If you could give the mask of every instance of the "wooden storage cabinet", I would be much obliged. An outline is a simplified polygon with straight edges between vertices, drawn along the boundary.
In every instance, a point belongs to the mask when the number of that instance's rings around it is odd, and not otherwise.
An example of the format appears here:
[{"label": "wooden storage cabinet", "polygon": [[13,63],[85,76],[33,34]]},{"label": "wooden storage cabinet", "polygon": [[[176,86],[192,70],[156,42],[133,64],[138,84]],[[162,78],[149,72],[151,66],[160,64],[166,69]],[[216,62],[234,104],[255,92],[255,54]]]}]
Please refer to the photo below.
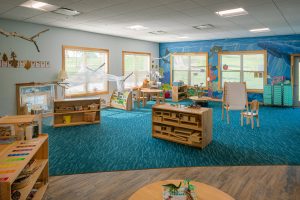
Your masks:
[{"label": "wooden storage cabinet", "polygon": [[[54,103],[54,120],[53,125],[54,127],[71,126],[90,124],[100,123],[100,117],[101,119],[100,112],[100,98],[97,98],[93,99],[75,99],[55,100]],[[70,121],[66,121],[66,119],[68,120]]]},{"label": "wooden storage cabinet", "polygon": [[153,137],[167,140],[200,148],[203,148],[209,144],[212,140],[212,109],[208,108],[195,109],[191,108],[177,108],[166,104],[152,106],[152,135]]},{"label": "wooden storage cabinet", "polygon": [[[43,197],[48,185],[49,174],[48,159],[48,136],[45,134],[41,134],[38,138],[30,140],[22,141],[17,141],[11,144],[7,145],[1,145],[0,158],[0,164],[2,173],[0,175],[0,194],[1,200],[10,200],[12,192],[12,185],[25,167],[33,158],[35,161],[34,165],[39,167],[29,176],[26,186],[16,190],[13,190],[20,193],[20,200],[26,200],[32,189],[36,188],[37,190],[34,195],[32,199],[35,200],[41,200]],[[20,154],[23,153],[29,153],[21,156],[8,156],[14,154]],[[32,149],[29,151],[15,151],[22,149]],[[39,182],[39,187],[37,188],[37,182]]]},{"label": "wooden storage cabinet", "polygon": [[187,92],[188,88],[187,85],[182,85],[184,86],[172,86],[172,100],[173,102],[177,102],[179,101],[187,98],[188,90]]}]

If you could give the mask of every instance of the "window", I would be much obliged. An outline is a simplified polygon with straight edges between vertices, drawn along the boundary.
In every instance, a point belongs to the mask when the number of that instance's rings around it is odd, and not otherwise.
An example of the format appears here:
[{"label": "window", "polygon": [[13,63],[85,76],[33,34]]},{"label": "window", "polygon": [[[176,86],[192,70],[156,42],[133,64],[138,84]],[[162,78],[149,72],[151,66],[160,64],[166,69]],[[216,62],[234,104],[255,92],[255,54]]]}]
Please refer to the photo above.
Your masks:
[{"label": "window", "polygon": [[193,86],[194,85],[200,85],[202,82],[203,86],[203,87],[207,87],[207,83],[208,61],[208,54],[206,53],[182,53],[178,54],[175,54],[171,55],[171,65],[172,69],[171,76],[171,84],[173,81],[177,81],[182,80],[185,84]]},{"label": "window", "polygon": [[130,76],[125,82],[125,88],[130,88],[143,85],[142,84],[144,79],[148,76],[149,76],[150,70],[150,59],[151,55],[150,53],[134,52],[129,52],[123,51],[123,75],[126,76],[133,72],[135,76]]},{"label": "window", "polygon": [[266,51],[256,51],[254,52],[226,52],[219,54],[220,78],[221,84],[222,89],[225,82],[246,82],[247,89],[250,91],[262,91],[265,80],[266,74]]},{"label": "window", "polygon": [[[69,47],[63,46],[63,59],[64,57],[63,65],[63,69],[66,71],[68,78],[66,81],[70,83],[70,87],[67,89],[65,91],[66,96],[90,96],[94,95],[108,92],[108,85],[107,80],[101,79],[101,73],[108,73],[108,61],[109,51],[104,49],[89,48],[79,47]],[[102,64],[103,68],[99,68]]]}]

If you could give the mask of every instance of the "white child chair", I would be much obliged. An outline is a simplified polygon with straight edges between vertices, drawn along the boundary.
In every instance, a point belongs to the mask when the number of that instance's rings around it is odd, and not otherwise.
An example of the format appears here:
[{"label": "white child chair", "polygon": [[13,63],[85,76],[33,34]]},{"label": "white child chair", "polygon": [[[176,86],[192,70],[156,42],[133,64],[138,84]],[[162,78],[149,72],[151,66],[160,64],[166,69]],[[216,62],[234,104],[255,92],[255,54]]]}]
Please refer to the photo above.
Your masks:
[{"label": "white child chair", "polygon": [[249,124],[250,119],[251,121],[251,126],[253,130],[254,128],[254,118],[256,118],[257,127],[259,127],[260,126],[259,121],[259,102],[257,100],[253,100],[250,104],[250,108],[251,110],[249,113],[248,111],[244,112],[241,113],[241,126],[243,126],[243,122],[245,117],[246,119],[246,124]]},{"label": "white child chair", "polygon": [[232,110],[240,110],[241,112],[245,110],[249,111],[248,110],[248,100],[246,87],[246,83],[244,82],[225,82],[224,85],[223,95],[222,106],[222,121],[224,118],[224,109],[226,110],[227,122],[228,125],[230,121],[229,115],[229,111]]}]

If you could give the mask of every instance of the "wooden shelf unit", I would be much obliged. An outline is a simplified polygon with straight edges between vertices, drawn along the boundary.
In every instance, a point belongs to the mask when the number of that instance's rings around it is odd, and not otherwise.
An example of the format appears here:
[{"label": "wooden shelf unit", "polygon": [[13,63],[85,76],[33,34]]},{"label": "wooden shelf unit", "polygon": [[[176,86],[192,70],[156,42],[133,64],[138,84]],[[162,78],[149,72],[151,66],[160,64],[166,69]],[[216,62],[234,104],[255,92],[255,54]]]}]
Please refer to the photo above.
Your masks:
[{"label": "wooden shelf unit", "polygon": [[186,99],[188,96],[188,86],[186,85],[182,85],[184,86],[172,86],[172,100],[173,102],[177,102],[181,100]]},{"label": "wooden shelf unit", "polygon": [[180,108],[174,107],[168,104],[163,104],[159,105],[154,105],[152,108],[152,137],[168,140],[174,142],[192,146],[194,147],[203,148],[209,144],[212,140],[212,109],[208,108],[194,109],[196,108]]},{"label": "wooden shelf unit", "polygon": [[[100,113],[100,104],[101,106],[100,98],[88,98],[80,99],[82,98],[78,99],[74,99],[56,100],[54,102],[54,119],[53,126],[56,127],[72,126],[83,125],[100,123],[101,116]],[[96,112],[95,120],[91,122],[92,121],[85,121],[84,117],[85,113],[93,113],[91,112]],[[70,116],[71,118],[71,122],[69,123],[64,123],[64,116]],[[99,105],[98,108],[89,109],[88,106],[94,104]],[[82,110],[75,110],[75,106],[82,106]],[[68,110],[64,110],[61,108],[71,108]]]},{"label": "wooden shelf unit", "polygon": [[[10,200],[11,198],[12,187],[11,187],[14,182],[31,159],[35,159],[36,163],[39,167],[34,173],[30,175],[28,184],[24,187],[17,190],[21,195],[19,200],[25,200],[33,188],[37,181],[42,182],[42,185],[35,194],[33,200],[41,200],[43,197],[48,185],[49,174],[48,157],[48,134],[40,134],[39,137],[31,140],[21,141],[17,141],[11,144],[5,145],[0,145],[0,170],[7,173],[0,173],[0,194],[1,200]],[[7,156],[10,154],[20,154],[23,153],[29,153],[28,155],[18,156]],[[14,152],[14,150],[20,150],[23,149],[31,149],[31,151],[20,151]],[[36,145],[32,146],[28,147],[28,145]],[[19,159],[21,160],[14,160]]]}]

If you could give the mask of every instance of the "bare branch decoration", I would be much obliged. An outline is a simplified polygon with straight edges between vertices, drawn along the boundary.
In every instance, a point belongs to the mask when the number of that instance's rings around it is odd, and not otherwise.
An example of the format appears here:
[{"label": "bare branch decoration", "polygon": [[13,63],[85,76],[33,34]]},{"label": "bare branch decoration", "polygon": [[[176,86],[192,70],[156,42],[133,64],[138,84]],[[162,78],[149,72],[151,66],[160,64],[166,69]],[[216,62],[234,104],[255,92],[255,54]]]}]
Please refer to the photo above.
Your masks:
[{"label": "bare branch decoration", "polygon": [[34,43],[35,46],[38,52],[40,52],[39,48],[35,39],[39,37],[40,35],[41,34],[45,32],[49,31],[49,29],[44,30],[36,34],[31,37],[27,37],[19,34],[16,32],[6,32],[5,30],[1,29],[0,30],[0,34],[1,34],[7,37],[11,36],[15,37],[19,37],[20,38],[28,41]]}]

